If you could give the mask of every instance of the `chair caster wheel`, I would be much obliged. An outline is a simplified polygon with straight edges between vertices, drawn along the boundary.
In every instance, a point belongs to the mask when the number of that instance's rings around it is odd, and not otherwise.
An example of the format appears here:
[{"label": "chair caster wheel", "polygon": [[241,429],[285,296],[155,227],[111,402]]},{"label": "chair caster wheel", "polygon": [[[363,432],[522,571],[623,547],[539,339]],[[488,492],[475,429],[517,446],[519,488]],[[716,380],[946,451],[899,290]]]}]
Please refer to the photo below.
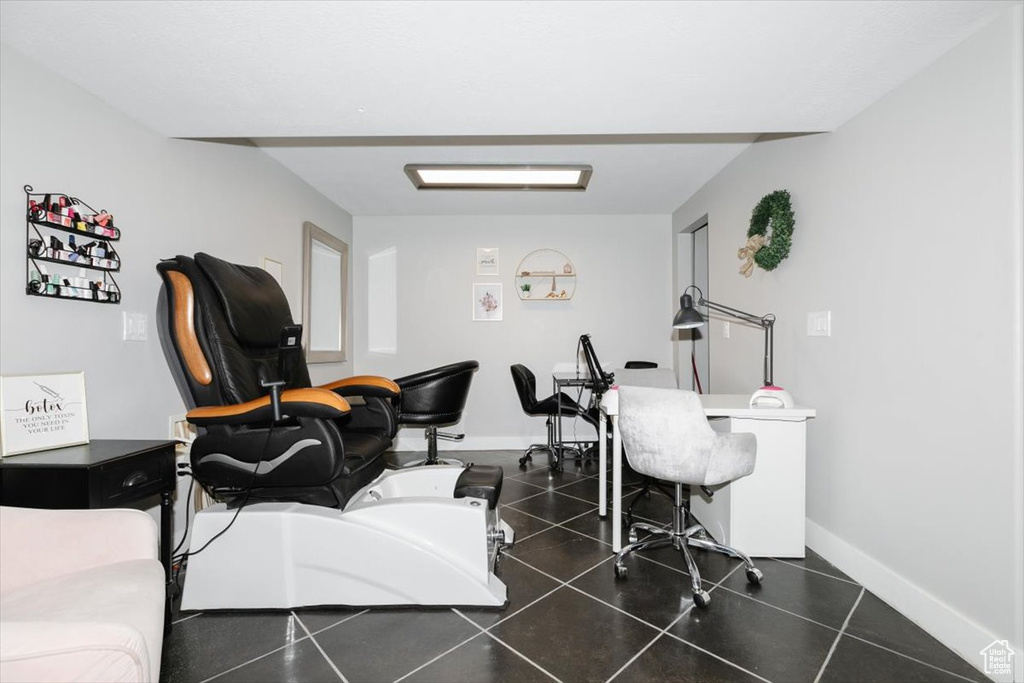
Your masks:
[{"label": "chair caster wheel", "polygon": [[755,568],[750,569],[746,570],[746,575],[748,582],[753,585],[759,585],[763,578],[763,573],[759,569]]},{"label": "chair caster wheel", "polygon": [[710,602],[711,596],[705,591],[700,591],[693,594],[693,601],[695,605],[701,608],[706,608]]},{"label": "chair caster wheel", "polygon": [[614,565],[614,571],[616,579],[626,579],[628,575],[628,568],[623,565]]}]

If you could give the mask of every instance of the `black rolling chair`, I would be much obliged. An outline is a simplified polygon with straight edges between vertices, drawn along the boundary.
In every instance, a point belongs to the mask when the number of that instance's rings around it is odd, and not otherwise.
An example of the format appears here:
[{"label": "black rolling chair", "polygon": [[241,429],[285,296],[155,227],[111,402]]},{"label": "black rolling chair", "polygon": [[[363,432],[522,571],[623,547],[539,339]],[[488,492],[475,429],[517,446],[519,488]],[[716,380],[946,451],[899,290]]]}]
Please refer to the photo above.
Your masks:
[{"label": "black rolling chair", "polygon": [[557,468],[563,455],[561,451],[571,450],[582,456],[579,450],[574,447],[567,448],[554,444],[554,420],[560,414],[564,416],[579,416],[596,428],[599,417],[596,410],[586,409],[565,393],[560,392],[541,400],[537,399],[535,374],[522,364],[511,365],[511,373],[523,411],[530,416],[545,416],[547,429],[547,444],[532,444],[518,462],[524,469],[527,462],[532,462],[532,453],[536,451],[548,451],[551,461],[552,467]]},{"label": "black rolling chair", "polygon": [[463,465],[462,461],[455,459],[442,459],[438,457],[437,440],[461,441],[465,435],[439,432],[437,428],[456,424],[460,420],[466,403],[473,375],[479,368],[478,361],[463,361],[406,376],[395,380],[401,391],[398,408],[398,426],[426,427],[427,452],[426,457],[407,463],[404,467],[423,465],[450,464]]}]

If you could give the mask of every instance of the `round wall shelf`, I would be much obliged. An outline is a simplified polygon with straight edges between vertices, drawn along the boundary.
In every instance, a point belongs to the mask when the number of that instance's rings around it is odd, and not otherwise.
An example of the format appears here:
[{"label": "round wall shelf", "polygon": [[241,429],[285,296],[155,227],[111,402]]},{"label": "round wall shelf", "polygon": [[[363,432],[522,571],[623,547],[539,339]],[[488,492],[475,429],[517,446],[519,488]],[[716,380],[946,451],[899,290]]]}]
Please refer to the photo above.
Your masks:
[{"label": "round wall shelf", "polygon": [[572,298],[576,288],[576,269],[568,257],[559,251],[551,249],[539,249],[531,252],[522,259],[516,269],[516,280],[517,292],[521,300],[565,301]]}]

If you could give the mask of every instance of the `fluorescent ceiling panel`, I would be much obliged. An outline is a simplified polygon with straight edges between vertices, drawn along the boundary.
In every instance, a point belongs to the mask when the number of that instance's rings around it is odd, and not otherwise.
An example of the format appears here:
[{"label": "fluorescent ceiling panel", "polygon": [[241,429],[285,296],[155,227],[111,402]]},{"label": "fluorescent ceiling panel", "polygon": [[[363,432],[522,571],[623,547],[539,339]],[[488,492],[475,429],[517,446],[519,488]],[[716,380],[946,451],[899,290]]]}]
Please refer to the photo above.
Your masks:
[{"label": "fluorescent ceiling panel", "polygon": [[404,170],[417,189],[445,189],[449,190],[476,189],[505,190],[586,190],[593,168],[587,165],[481,165],[407,164]]}]

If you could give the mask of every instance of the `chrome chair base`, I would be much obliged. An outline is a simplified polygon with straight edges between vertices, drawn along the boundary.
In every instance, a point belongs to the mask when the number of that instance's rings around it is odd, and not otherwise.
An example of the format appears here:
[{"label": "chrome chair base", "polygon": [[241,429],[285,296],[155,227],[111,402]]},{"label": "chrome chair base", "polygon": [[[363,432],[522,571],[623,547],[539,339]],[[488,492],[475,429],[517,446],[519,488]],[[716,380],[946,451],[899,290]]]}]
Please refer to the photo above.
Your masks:
[{"label": "chrome chair base", "polygon": [[440,439],[455,441],[463,441],[465,434],[454,434],[438,432],[436,427],[428,427],[425,431],[425,438],[428,444],[426,457],[417,459],[401,465],[401,469],[427,465],[448,465],[465,466],[465,462],[455,458],[442,458],[438,457],[437,440]]},{"label": "chrome chair base", "polygon": [[[691,580],[694,603],[699,607],[706,607],[710,602],[710,594],[703,590],[699,570],[690,551],[690,546],[719,553],[742,560],[746,567],[746,576],[749,583],[760,584],[763,578],[762,572],[756,568],[749,556],[730,546],[720,544],[711,539],[702,525],[698,524],[686,526],[687,511],[683,503],[683,484],[676,484],[672,526],[671,531],[648,523],[637,522],[630,525],[629,534],[630,543],[615,556],[614,569],[616,578],[623,579],[627,578],[628,570],[624,563],[625,558],[637,551],[670,545],[683,553]],[[647,532],[649,536],[640,541],[638,532]]]},{"label": "chrome chair base", "polygon": [[596,459],[596,448],[584,450],[576,446],[558,445],[554,444],[554,434],[552,421],[549,416],[547,423],[548,439],[547,444],[533,444],[528,447],[519,461],[520,468],[526,469],[527,463],[533,461],[533,453],[541,451],[547,452],[549,457],[549,465],[552,470],[557,471],[562,469],[562,463],[567,454],[579,461],[588,458],[587,452],[594,450],[593,458]]},{"label": "chrome chair base", "polygon": [[463,467],[465,466],[465,462],[455,458],[438,458],[434,460],[430,460],[427,458],[421,458],[402,464],[401,469],[427,465],[453,465]]}]

